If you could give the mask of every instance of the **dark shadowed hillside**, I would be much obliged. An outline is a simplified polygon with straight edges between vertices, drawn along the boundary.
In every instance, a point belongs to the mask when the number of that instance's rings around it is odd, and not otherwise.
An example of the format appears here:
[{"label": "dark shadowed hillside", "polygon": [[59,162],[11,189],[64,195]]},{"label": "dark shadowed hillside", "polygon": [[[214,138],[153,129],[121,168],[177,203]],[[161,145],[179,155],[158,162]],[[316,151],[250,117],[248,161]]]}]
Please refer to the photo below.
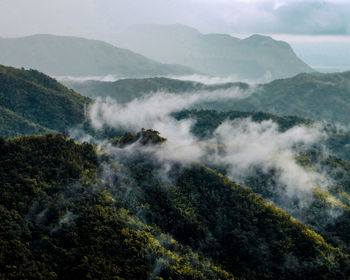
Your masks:
[{"label": "dark shadowed hillside", "polygon": [[124,136],[131,140],[114,139],[114,143],[123,143],[127,153],[118,155],[108,148],[99,159],[95,148],[88,144],[78,144],[61,135],[53,136],[26,137],[10,140],[0,139],[0,149],[2,156],[0,167],[1,194],[0,199],[1,230],[0,249],[0,274],[3,279],[173,279],[234,279],[288,279],[347,279],[350,266],[348,256],[326,243],[322,237],[246,188],[232,182],[226,177],[197,163],[180,169],[175,163],[168,174],[173,184],[166,183],[159,176],[161,163],[153,153],[141,148],[164,143],[164,139],[157,140],[159,133],[149,130],[140,135],[148,134],[153,140],[134,147],[135,154],[127,146],[138,139],[137,135]]},{"label": "dark shadowed hillside", "polygon": [[44,74],[34,70],[28,70],[18,69],[10,67],[0,66],[0,135],[10,137],[27,134],[38,134],[56,131],[62,132],[74,125],[83,122],[85,117],[84,108],[90,103],[90,99],[82,96],[74,91],[67,88],[55,80]]}]

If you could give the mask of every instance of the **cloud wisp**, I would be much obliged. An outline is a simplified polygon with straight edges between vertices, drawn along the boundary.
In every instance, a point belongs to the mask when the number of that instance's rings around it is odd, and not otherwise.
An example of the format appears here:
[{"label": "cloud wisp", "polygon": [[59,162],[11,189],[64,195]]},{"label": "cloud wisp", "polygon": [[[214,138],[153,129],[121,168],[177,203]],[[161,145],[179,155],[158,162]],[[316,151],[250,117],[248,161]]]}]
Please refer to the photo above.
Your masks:
[{"label": "cloud wisp", "polygon": [[306,151],[309,147],[319,142],[327,136],[318,127],[308,127],[296,126],[284,132],[280,132],[277,124],[270,120],[259,123],[255,122],[248,118],[231,121],[226,121],[217,128],[214,134],[215,140],[225,145],[225,152],[215,155],[214,161],[222,165],[226,166],[229,177],[239,182],[244,183],[246,178],[255,174],[257,169],[264,174],[270,174],[270,170],[274,170],[274,179],[277,183],[285,188],[285,195],[288,197],[295,197],[304,200],[306,194],[310,195],[316,186],[325,189],[330,184],[330,180],[323,175],[302,167],[297,162],[295,158],[296,154]]},{"label": "cloud wisp", "polygon": [[92,125],[95,129],[101,129],[104,125],[115,128],[120,128],[133,131],[137,131],[143,128],[151,128],[160,131],[164,137],[171,139],[180,141],[187,138],[193,121],[189,120],[178,121],[173,118],[171,114],[182,110],[190,108],[194,105],[205,101],[228,100],[235,100],[247,97],[253,92],[254,87],[244,90],[235,87],[226,90],[210,91],[203,91],[199,92],[178,94],[172,93],[160,92],[149,94],[141,98],[135,99],[126,104],[122,105],[115,100],[108,98],[104,100],[98,98],[90,109],[90,117]]}]

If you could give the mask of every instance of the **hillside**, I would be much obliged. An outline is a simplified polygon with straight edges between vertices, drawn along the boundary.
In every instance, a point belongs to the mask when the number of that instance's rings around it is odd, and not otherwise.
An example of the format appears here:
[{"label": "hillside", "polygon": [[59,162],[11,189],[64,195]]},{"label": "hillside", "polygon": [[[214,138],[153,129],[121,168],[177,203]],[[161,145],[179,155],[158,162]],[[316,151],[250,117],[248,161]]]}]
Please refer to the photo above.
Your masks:
[{"label": "hillside", "polygon": [[[347,279],[350,267],[348,256],[326,243],[323,238],[246,188],[235,183],[217,172],[197,164],[181,168],[174,161],[168,175],[172,183],[158,176],[162,164],[149,149],[142,150],[142,146],[162,145],[164,138],[157,142],[158,133],[149,130],[137,135],[116,141],[125,145],[126,154],[115,154],[112,147],[101,150],[103,157],[99,158],[93,145],[75,143],[61,135],[53,136],[26,137],[9,140],[0,139],[0,149],[3,159],[0,164],[1,193],[0,198],[0,226],[3,230],[0,239],[1,277],[5,279],[87,279],[234,279],[300,279]],[[141,146],[133,146],[135,153],[131,153],[130,146],[137,138],[147,136],[153,142],[142,142]]]},{"label": "hillside", "polygon": [[32,68],[46,73],[50,75],[61,76],[93,76],[114,75],[122,77],[146,76],[159,75],[181,75],[193,73],[193,71],[183,66],[162,64],[151,60],[141,55],[137,54],[125,49],[118,48],[110,44],[100,41],[74,37],[47,35],[35,35],[31,36],[18,38],[0,38],[0,64],[18,67]]},{"label": "hillside", "polygon": [[247,97],[232,100],[218,98],[218,101],[205,101],[205,99],[199,104],[194,105],[198,108],[212,109],[220,111],[229,111],[234,110],[244,112],[261,111],[283,116],[289,116],[293,115],[315,120],[341,124],[346,126],[350,121],[350,116],[348,113],[350,109],[350,72],[344,72],[342,73],[323,74],[317,73],[306,73],[297,75],[291,78],[275,80],[269,83],[254,86],[244,83],[222,83],[207,85],[197,82],[179,80],[164,78],[130,79],[119,80],[115,82],[87,81],[83,82],[65,81],[66,85],[91,98],[111,96],[121,103],[125,103],[149,93],[160,91],[175,93],[209,91],[222,90],[237,88],[248,91]]},{"label": "hillside", "polygon": [[148,25],[135,25],[128,28],[116,37],[118,44],[139,53],[158,61],[165,63],[178,63],[192,68],[204,73],[222,76],[233,76],[238,79],[259,80],[260,81],[286,77],[290,77],[302,72],[312,72],[313,70],[296,56],[291,47],[285,42],[273,40],[272,38],[264,36],[256,35],[241,40],[226,34],[202,34],[198,31],[192,28],[182,25],[159,25],[152,24]]},{"label": "hillside", "polygon": [[177,93],[200,91],[213,91],[223,89],[227,89],[235,87],[244,89],[248,87],[248,85],[244,83],[230,83],[210,85],[206,85],[201,83],[189,81],[185,81],[160,77],[155,78],[135,79],[124,79],[113,82],[95,81],[94,80],[79,82],[72,80],[65,80],[63,83],[84,95],[90,98],[105,97],[109,96],[117,100],[121,103],[126,103],[136,98],[140,98],[146,94],[162,91],[166,92]]},{"label": "hillside", "polygon": [[207,108],[222,110],[257,111],[265,111],[280,115],[296,115],[312,119],[348,125],[350,118],[349,112],[350,108],[350,72],[342,72],[344,73],[321,74],[300,74],[292,78],[276,80],[260,86],[256,92],[247,98],[242,100],[227,102],[219,102],[210,104]]},{"label": "hillside", "polygon": [[56,132],[63,132],[74,125],[83,122],[85,118],[84,107],[91,103],[89,99],[67,88],[55,80],[44,74],[34,70],[28,70],[18,69],[10,67],[0,66],[0,118],[1,122],[0,131],[1,135],[11,137],[27,134],[38,134]]}]

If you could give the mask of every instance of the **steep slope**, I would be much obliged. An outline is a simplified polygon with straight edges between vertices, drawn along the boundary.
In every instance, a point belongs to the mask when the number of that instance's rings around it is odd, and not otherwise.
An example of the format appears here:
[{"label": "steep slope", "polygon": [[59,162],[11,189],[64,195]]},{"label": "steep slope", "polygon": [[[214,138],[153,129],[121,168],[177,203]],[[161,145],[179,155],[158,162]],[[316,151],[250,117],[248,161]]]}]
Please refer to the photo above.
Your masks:
[{"label": "steep slope", "polygon": [[13,137],[21,135],[31,135],[51,133],[55,131],[46,128],[34,123],[7,109],[0,106],[0,135],[8,137]]},{"label": "steep slope", "polygon": [[[243,183],[248,186],[256,193],[260,194],[266,199],[273,202],[278,206],[289,211],[290,214],[294,213],[301,221],[321,235],[330,243],[334,246],[341,248],[345,253],[350,253],[350,240],[348,236],[348,228],[350,224],[350,183],[349,132],[342,132],[331,125],[327,125],[322,132],[327,133],[327,137],[322,140],[308,150],[295,155],[298,164],[307,170],[311,170],[327,176],[328,180],[328,187],[320,189],[316,187],[313,192],[311,201],[304,201],[302,205],[290,207],[289,202],[295,203],[298,200],[285,199],[281,199],[280,195],[281,187],[275,184],[273,177],[275,171],[267,172],[263,172],[257,167],[254,173],[251,169],[250,174]],[[202,139],[212,137],[214,130],[220,126],[225,120],[235,120],[247,118],[251,118],[254,122],[261,122],[271,119],[279,125],[279,130],[283,132],[297,126],[313,126],[315,122],[304,118],[287,116],[281,117],[267,113],[255,112],[237,112],[235,111],[223,112],[204,110],[193,110],[176,113],[174,116],[179,120],[188,119],[194,119],[195,123],[192,130],[195,135]],[[223,172],[225,172],[225,168],[218,166],[212,166]]]},{"label": "steep slope", "polygon": [[51,75],[62,76],[68,75],[75,76],[87,76],[116,75],[124,77],[160,75],[188,74],[194,72],[185,67],[174,65],[169,65],[158,63],[138,54],[125,49],[121,49],[102,41],[90,40],[82,38],[48,35],[34,35],[21,38],[0,38],[0,64],[19,67],[33,68]]},{"label": "steep slope", "polygon": [[207,259],[200,257],[165,234],[160,235],[158,230],[142,223],[138,218],[119,206],[117,201],[112,197],[110,191],[104,187],[104,183],[95,177],[98,166],[96,153],[93,146],[86,144],[77,144],[61,135],[50,136],[28,137],[7,140],[0,138],[0,150],[2,157],[0,165],[0,179],[1,183],[0,194],[0,260],[0,279],[165,279],[233,279],[231,274],[210,263]]},{"label": "steep slope", "polygon": [[[350,263],[347,256],[325,242],[323,238],[246,188],[232,182],[220,174],[201,165],[196,164],[182,168],[175,163],[169,171],[169,178],[164,181],[159,175],[162,163],[147,148],[164,142],[155,131],[147,131],[116,142],[127,146],[117,148],[120,153],[124,150],[127,154],[113,154],[113,150],[104,150],[99,160],[94,147],[88,144],[77,144],[61,135],[53,136],[25,137],[10,140],[0,139],[0,149],[3,159],[0,163],[0,216],[1,237],[0,241],[1,277],[5,279],[87,279],[232,279],[232,274],[238,279],[346,279],[349,274]],[[151,141],[134,142],[146,134]]]},{"label": "steep slope", "polygon": [[10,67],[0,66],[0,107],[1,135],[10,137],[27,134],[36,134],[40,133],[58,131],[62,132],[74,125],[83,122],[85,117],[84,108],[91,100],[67,88],[55,80],[46,75],[34,70],[28,70],[18,69]]},{"label": "steep slope", "polygon": [[350,121],[350,117],[349,113],[350,107],[350,72],[342,72],[344,73],[320,74],[300,74],[292,78],[277,80],[261,86],[254,94],[243,100],[221,103],[219,102],[215,105],[209,107],[214,109],[225,110],[254,111],[265,111],[281,115],[296,115],[322,121],[326,121],[340,123],[347,126]]},{"label": "steep slope", "polygon": [[67,80],[63,81],[63,83],[84,95],[91,98],[101,97],[105,97],[109,96],[117,100],[121,103],[125,103],[130,101],[133,99],[141,97],[146,94],[162,91],[174,93],[179,93],[204,90],[205,91],[212,91],[222,89],[228,89],[234,87],[242,88],[243,89],[248,88],[248,85],[244,83],[229,83],[213,85],[207,85],[196,82],[179,80],[160,77],[155,78],[137,79],[124,79],[113,82],[93,81],[93,80],[82,82]]},{"label": "steep slope", "polygon": [[192,28],[181,25],[153,25],[136,25],[127,29],[117,37],[119,44],[125,47],[164,63],[177,63],[191,67],[205,73],[213,75],[235,76],[240,79],[269,80],[285,77],[290,77],[302,72],[309,72],[314,71],[297,57],[290,46],[286,43],[281,41],[276,41],[269,37],[257,35],[241,40],[231,36],[223,34],[203,34]]}]

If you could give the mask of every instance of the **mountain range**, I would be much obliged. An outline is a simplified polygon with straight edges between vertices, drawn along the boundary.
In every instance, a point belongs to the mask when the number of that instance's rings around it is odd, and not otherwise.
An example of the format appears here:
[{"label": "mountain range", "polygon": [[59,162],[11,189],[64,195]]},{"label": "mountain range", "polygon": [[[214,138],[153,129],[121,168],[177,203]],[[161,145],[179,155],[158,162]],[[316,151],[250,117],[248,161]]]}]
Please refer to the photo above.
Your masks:
[{"label": "mountain range", "polygon": [[113,75],[121,77],[144,77],[158,75],[183,75],[195,73],[194,71],[186,67],[159,63],[128,50],[119,48],[105,42],[75,37],[47,35],[43,34],[17,38],[0,38],[0,64],[17,67],[22,67],[35,69],[56,76],[75,76],[77,77]]},{"label": "mountain range", "polygon": [[[343,99],[346,107],[349,73],[327,74],[303,74],[254,87],[244,83],[234,83],[207,85],[195,82],[163,78],[128,79],[111,82],[90,81],[81,83],[70,83],[69,87],[79,87],[86,97],[63,85],[55,79],[37,71],[0,66],[0,155],[0,279],[222,279],[348,279],[350,272],[350,240],[348,235],[350,222],[350,167],[348,145],[350,137],[348,132],[340,130],[331,123],[323,123],[298,116],[280,116],[269,113],[252,112],[256,107],[268,112],[270,101],[276,103],[276,108],[290,110],[297,104],[302,117],[309,111],[323,121],[331,113],[345,115],[335,101]],[[88,108],[99,95],[112,97],[127,106],[128,102],[154,92],[172,92],[176,95],[207,92],[215,96],[217,92],[230,90],[251,91],[244,99],[203,102],[200,107],[222,108],[218,110],[189,109],[172,112],[170,121],[182,124],[191,119],[191,145],[184,162],[181,158],[181,146],[154,130],[145,128],[138,132],[126,131],[106,131],[104,140],[94,143],[78,142],[59,132],[65,132],[75,126],[85,134]],[[259,155],[258,163],[249,167],[249,176],[231,173],[227,163],[220,160],[245,147],[250,148],[241,160],[256,156],[254,147],[261,140],[268,146],[274,146],[275,137],[288,144],[291,138],[307,132],[317,134],[318,140],[311,145],[295,142],[287,152],[281,149]],[[234,129],[240,133],[227,142],[223,136],[210,141],[227,123],[235,124]],[[310,179],[327,174],[327,188],[322,181],[308,189],[309,180],[298,180],[306,175]],[[249,131],[245,123],[256,126],[254,139],[234,141]],[[285,164],[293,176],[280,183],[283,172],[281,165],[269,165],[269,161]],[[198,147],[206,152],[206,156],[189,161]],[[229,108],[245,105],[251,112],[233,111]],[[299,185],[295,195],[290,195],[289,183]],[[87,125],[91,137],[100,132]],[[141,112],[134,111],[132,116],[141,121]],[[121,112],[112,112],[117,120],[122,117]],[[316,98],[321,99],[314,110],[312,105]],[[260,134],[264,136],[250,145]],[[47,134],[33,137],[27,134]],[[156,108],[145,108],[151,112]]]},{"label": "mountain range", "polygon": [[65,81],[66,85],[91,98],[110,96],[121,103],[129,102],[135,98],[139,98],[146,94],[157,92],[167,92],[176,93],[208,91],[225,90],[233,90],[238,88],[249,93],[244,98],[203,102],[197,105],[196,108],[214,109],[220,111],[228,111],[232,110],[241,111],[262,111],[284,116],[295,115],[315,120],[341,124],[346,126],[350,121],[350,117],[348,113],[350,109],[350,72],[343,72],[341,73],[330,73],[326,74],[316,73],[309,73],[299,74],[293,77],[284,79],[278,79],[266,84],[252,85],[245,83],[220,83],[209,85],[197,82],[163,78],[133,79],[124,79],[113,82],[89,81],[83,82],[69,81]]},{"label": "mountain range", "polygon": [[262,111],[269,112],[280,115],[296,115],[321,121],[326,121],[347,126],[350,120],[349,110],[350,108],[350,72],[343,72],[341,73],[331,73],[327,74],[313,73],[306,73],[297,75],[291,78],[280,79],[258,86],[254,93],[244,99],[228,102],[220,102],[209,104],[207,108],[225,110],[254,111]]},{"label": "mountain range", "polygon": [[202,73],[217,76],[229,76],[243,80],[265,81],[280,78],[290,77],[303,72],[312,72],[313,70],[298,58],[287,43],[274,40],[268,36],[254,35],[243,40],[224,34],[203,34],[192,28],[180,25],[138,25],[129,28],[117,36],[117,46],[122,46],[128,49],[120,48],[106,42],[75,37],[41,34],[17,38],[0,38],[0,64],[17,67],[32,68],[54,76],[95,77],[111,76],[122,78],[166,76],[180,76],[198,73]]},{"label": "mountain range", "polygon": [[116,40],[119,45],[139,53],[163,63],[178,63],[192,68],[206,74],[224,76],[232,76],[242,80],[264,81],[294,76],[299,73],[315,71],[298,58],[292,49],[286,42],[273,40],[270,36],[253,35],[245,39],[241,39],[225,34],[202,34],[195,29],[187,26],[177,24],[173,25],[162,25],[150,24],[148,25],[135,25],[128,28],[119,34]]},{"label": "mountain range", "polygon": [[90,98],[94,99],[98,97],[106,97],[108,96],[115,99],[121,103],[126,103],[136,98],[140,98],[147,94],[159,92],[168,92],[180,94],[186,92],[207,91],[226,90],[232,88],[248,89],[248,84],[239,82],[208,85],[197,82],[180,80],[161,77],[154,77],[156,78],[134,79],[123,79],[112,82],[98,81],[94,80],[82,81],[78,81],[66,79],[62,81],[65,85]]}]

